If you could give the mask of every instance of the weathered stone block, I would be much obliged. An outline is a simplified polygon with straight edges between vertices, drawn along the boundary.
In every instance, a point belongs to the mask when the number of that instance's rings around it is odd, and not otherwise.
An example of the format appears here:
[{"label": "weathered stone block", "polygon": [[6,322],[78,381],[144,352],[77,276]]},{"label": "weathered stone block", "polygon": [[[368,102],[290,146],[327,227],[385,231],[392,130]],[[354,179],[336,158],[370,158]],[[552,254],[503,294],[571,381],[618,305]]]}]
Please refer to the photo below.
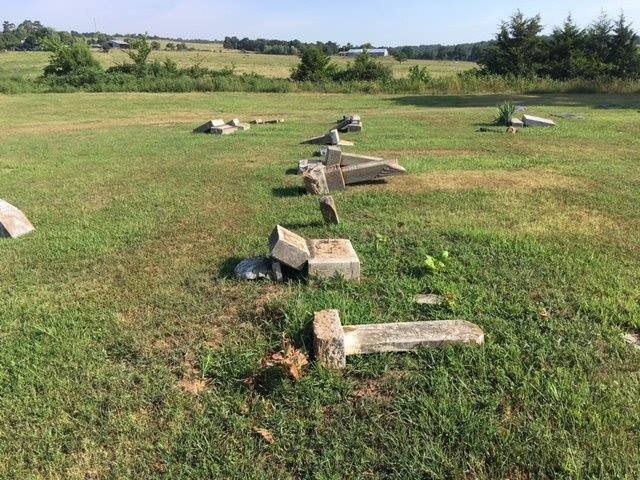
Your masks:
[{"label": "weathered stone block", "polygon": [[35,230],[33,226],[21,210],[9,203],[3,200],[0,200],[0,237],[7,237],[16,238],[29,233]]},{"label": "weathered stone block", "polygon": [[510,119],[509,125],[516,128],[520,128],[524,127],[524,122],[521,120],[515,117],[514,117]]},{"label": "weathered stone block", "polygon": [[334,200],[332,196],[322,196],[319,202],[320,208],[324,221],[328,224],[339,224],[339,218],[336,206]]},{"label": "weathered stone block", "polygon": [[323,164],[319,163],[314,166],[307,169],[303,174],[304,185],[308,194],[315,195],[322,195],[330,193],[326,176],[326,168]]},{"label": "weathered stone block", "polygon": [[362,124],[360,123],[351,123],[353,124],[349,124],[346,128],[346,132],[349,133],[361,133],[362,129]]},{"label": "weathered stone block", "polygon": [[349,280],[359,281],[360,275],[360,261],[350,241],[343,239],[337,239],[319,240],[315,239],[309,241],[309,245],[310,257],[308,261],[308,271],[309,277],[314,277],[322,279],[329,279],[337,276]]},{"label": "weathered stone block", "polygon": [[279,225],[277,225],[270,236],[269,243],[270,254],[272,258],[281,262],[297,270],[301,270],[310,258],[310,252],[305,239]]},{"label": "weathered stone block", "polygon": [[211,127],[210,133],[218,135],[227,135],[235,133],[238,131],[238,128],[230,125],[225,125],[221,126]]},{"label": "weathered stone block", "polygon": [[345,190],[345,182],[341,168],[338,164],[325,169],[325,176],[327,187],[329,192],[340,191]]},{"label": "weathered stone block", "polygon": [[523,115],[523,122],[526,127],[551,127],[556,125],[554,121],[550,119],[528,115]]},{"label": "weathered stone block", "polygon": [[325,166],[330,167],[336,165],[341,165],[342,152],[339,146],[328,146],[325,156]]},{"label": "weathered stone block", "polygon": [[313,341],[314,355],[317,361],[326,368],[335,369],[343,369],[346,365],[346,357],[344,345],[344,334],[338,310],[325,310],[314,313],[313,332]]},{"label": "weathered stone block", "polygon": [[224,125],[224,120],[220,119],[213,119],[194,129],[194,133],[210,133],[212,128],[214,127],[218,127]]},{"label": "weathered stone block", "polygon": [[342,167],[342,171],[345,183],[346,185],[384,179],[391,176],[401,175],[406,173],[405,169],[397,163],[393,163],[389,161],[379,161],[375,162],[371,162]]},{"label": "weathered stone block", "polygon": [[385,161],[383,158],[379,157],[363,155],[355,154],[349,154],[343,152],[341,156],[341,165],[344,166],[357,165],[357,164],[373,162],[380,161]]}]

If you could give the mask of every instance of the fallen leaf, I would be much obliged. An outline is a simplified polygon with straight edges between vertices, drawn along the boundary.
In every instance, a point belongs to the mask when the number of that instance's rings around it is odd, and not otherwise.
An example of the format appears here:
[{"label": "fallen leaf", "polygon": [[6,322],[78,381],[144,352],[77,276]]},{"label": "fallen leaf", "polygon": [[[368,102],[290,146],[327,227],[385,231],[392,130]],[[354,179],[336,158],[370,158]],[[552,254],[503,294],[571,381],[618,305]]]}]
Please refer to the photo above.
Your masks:
[{"label": "fallen leaf", "polygon": [[308,357],[301,351],[295,348],[288,339],[283,338],[283,349],[281,352],[273,354],[262,362],[262,368],[281,367],[285,369],[291,377],[296,381],[300,380],[303,376],[304,369],[309,363]]},{"label": "fallen leaf", "polygon": [[275,438],[273,434],[268,430],[262,428],[254,427],[253,426],[253,431],[261,437],[266,443],[270,444],[274,444],[275,442]]}]

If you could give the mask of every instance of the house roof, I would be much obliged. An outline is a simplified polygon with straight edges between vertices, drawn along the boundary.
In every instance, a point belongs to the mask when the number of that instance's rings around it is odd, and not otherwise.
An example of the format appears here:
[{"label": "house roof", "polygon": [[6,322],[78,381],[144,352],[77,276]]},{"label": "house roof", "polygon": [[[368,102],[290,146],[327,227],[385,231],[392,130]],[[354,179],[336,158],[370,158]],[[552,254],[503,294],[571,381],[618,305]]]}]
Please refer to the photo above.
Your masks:
[{"label": "house roof", "polygon": [[[368,54],[369,53],[383,53],[388,52],[388,49],[384,48],[373,48],[371,49],[367,49]],[[351,49],[346,53],[363,53],[365,49]]]}]

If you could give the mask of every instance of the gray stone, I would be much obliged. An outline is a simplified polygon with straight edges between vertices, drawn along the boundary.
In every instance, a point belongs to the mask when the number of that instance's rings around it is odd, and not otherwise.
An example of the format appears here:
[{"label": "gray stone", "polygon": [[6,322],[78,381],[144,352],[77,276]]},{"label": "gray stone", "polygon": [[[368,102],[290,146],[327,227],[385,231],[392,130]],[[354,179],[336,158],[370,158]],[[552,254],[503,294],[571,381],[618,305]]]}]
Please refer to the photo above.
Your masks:
[{"label": "gray stone", "polygon": [[320,198],[319,204],[321,212],[325,223],[330,224],[339,224],[339,218],[333,197],[331,196],[324,196]]},{"label": "gray stone", "polygon": [[213,119],[194,129],[194,133],[210,133],[212,128],[215,127],[219,127],[224,125],[225,124],[223,120],[221,119]]},{"label": "gray stone", "polygon": [[244,131],[246,131],[250,129],[250,125],[242,123],[239,119],[236,118],[227,123],[227,125],[234,127],[239,130]]},{"label": "gray stone", "polygon": [[0,237],[7,237],[16,238],[29,233],[35,230],[33,226],[21,210],[6,201],[0,199]]},{"label": "gray stone", "polygon": [[272,275],[272,261],[267,257],[261,256],[243,260],[235,267],[234,272],[235,275],[238,280],[250,280],[269,279]]},{"label": "gray stone", "polygon": [[423,305],[441,305],[446,300],[442,296],[434,294],[421,294],[416,296],[414,299],[416,303]]},{"label": "gray stone", "polygon": [[222,135],[227,135],[236,133],[239,129],[239,128],[234,126],[228,125],[225,125],[221,126],[216,126],[211,128],[210,131],[211,134]]},{"label": "gray stone", "polygon": [[342,327],[338,310],[326,310],[314,313],[313,332],[313,341],[314,355],[317,361],[326,368],[333,369],[342,369],[346,367],[346,357],[344,341],[344,332]]},{"label": "gray stone", "polygon": [[522,113],[527,111],[527,106],[521,105],[517,105],[516,108],[516,112],[518,113]]},{"label": "gray stone", "polygon": [[360,123],[353,123],[349,125],[348,125],[345,130],[346,133],[361,133],[362,131],[362,124]]},{"label": "gray stone", "polygon": [[484,333],[480,327],[467,321],[457,320],[360,325],[339,327],[340,317],[336,310],[325,310],[314,315],[314,350],[316,359],[327,368],[340,369],[346,367],[346,356],[387,352],[406,352],[422,347],[439,347],[456,344],[465,345],[484,345]]},{"label": "gray stone", "polygon": [[523,122],[526,127],[551,127],[556,125],[554,121],[549,119],[528,115],[523,115]]},{"label": "gray stone", "polygon": [[624,337],[625,341],[631,346],[637,349],[640,349],[640,334],[630,333],[629,334],[625,334]]},{"label": "gray stone", "polygon": [[319,163],[309,168],[303,173],[303,179],[307,193],[313,195],[324,195],[330,193],[327,182],[326,173],[326,168],[323,164]]},{"label": "gray stone", "polygon": [[280,283],[284,281],[281,264],[280,262],[276,260],[272,260],[272,279],[276,282]]},{"label": "gray stone", "polygon": [[322,164],[321,163],[320,161],[314,160],[302,159],[304,160],[299,160],[298,165],[298,174],[301,175],[308,170]]},{"label": "gray stone", "polygon": [[328,279],[336,277],[341,277],[346,280],[351,281],[358,281],[360,278],[360,261],[350,241],[343,239],[336,239],[320,240],[314,239],[309,241],[309,245],[310,257],[308,261],[308,271],[309,277],[323,279]]},{"label": "gray stone", "polygon": [[345,182],[342,171],[341,167],[337,165],[325,168],[325,178],[327,186],[329,192],[341,191],[345,189]]},{"label": "gray stone", "polygon": [[305,144],[326,145],[343,146],[353,146],[353,142],[350,142],[341,140],[338,131],[334,129],[324,136],[313,138],[302,143]]},{"label": "gray stone", "polygon": [[391,176],[406,174],[406,169],[394,162],[386,161],[377,161],[347,166],[342,168],[344,180],[346,185],[384,179]]},{"label": "gray stone", "polygon": [[301,270],[310,258],[310,252],[305,239],[279,225],[277,225],[270,236],[269,243],[270,254],[272,258],[285,264],[297,270]]},{"label": "gray stone", "polygon": [[328,146],[325,156],[325,162],[324,162],[327,167],[330,167],[335,165],[340,166],[341,164],[342,151],[341,151],[340,147],[336,146]]},{"label": "gray stone", "polygon": [[378,161],[384,161],[384,159],[380,157],[370,156],[365,155],[353,154],[342,153],[341,158],[341,165],[344,166],[357,165],[357,164],[373,162]]},{"label": "gray stone", "polygon": [[524,122],[521,120],[515,117],[514,117],[510,119],[509,125],[513,127],[520,128],[524,127]]}]

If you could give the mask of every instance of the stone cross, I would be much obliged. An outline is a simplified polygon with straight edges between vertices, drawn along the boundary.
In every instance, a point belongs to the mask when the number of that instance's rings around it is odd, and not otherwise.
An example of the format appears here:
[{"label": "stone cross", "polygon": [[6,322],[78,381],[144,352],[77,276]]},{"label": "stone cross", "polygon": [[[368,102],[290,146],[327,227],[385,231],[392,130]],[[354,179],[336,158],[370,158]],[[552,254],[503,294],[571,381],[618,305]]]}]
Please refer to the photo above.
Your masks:
[{"label": "stone cross", "polygon": [[342,326],[338,310],[326,310],[315,313],[313,325],[313,341],[315,357],[323,366],[333,369],[343,369],[346,365],[346,356],[386,352],[406,352],[421,347],[438,347],[455,344],[470,345],[484,345],[484,332],[476,325],[466,321],[458,320],[419,322]]}]

